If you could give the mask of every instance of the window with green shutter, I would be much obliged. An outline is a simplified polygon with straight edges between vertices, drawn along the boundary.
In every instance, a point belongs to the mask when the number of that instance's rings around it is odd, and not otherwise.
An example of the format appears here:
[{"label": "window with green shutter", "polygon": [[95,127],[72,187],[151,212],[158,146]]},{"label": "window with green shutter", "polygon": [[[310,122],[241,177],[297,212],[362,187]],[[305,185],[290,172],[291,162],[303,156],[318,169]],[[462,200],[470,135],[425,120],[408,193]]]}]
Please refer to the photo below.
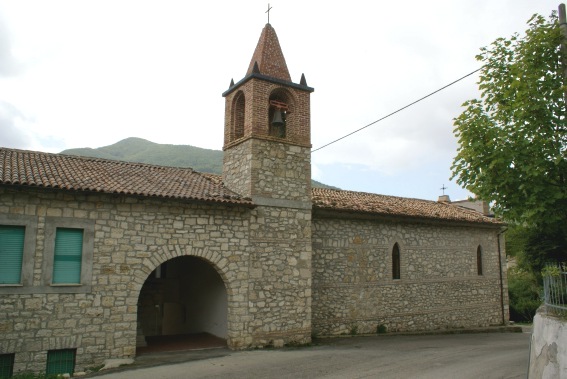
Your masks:
[{"label": "window with green shutter", "polygon": [[62,349],[60,350],[52,350],[48,351],[47,360],[46,375],[56,374],[68,374],[73,375],[75,367],[75,363],[76,349]]},{"label": "window with green shutter", "polygon": [[0,354],[0,379],[7,379],[12,377],[13,375],[13,371],[15,354],[13,353],[11,354]]},{"label": "window with green shutter", "polygon": [[83,248],[83,229],[67,228],[57,228],[56,230],[54,258],[52,283],[57,284],[81,284],[81,279],[82,250]]},{"label": "window with green shutter", "polygon": [[20,284],[21,280],[22,263],[24,248],[25,226],[0,225],[0,284]]}]

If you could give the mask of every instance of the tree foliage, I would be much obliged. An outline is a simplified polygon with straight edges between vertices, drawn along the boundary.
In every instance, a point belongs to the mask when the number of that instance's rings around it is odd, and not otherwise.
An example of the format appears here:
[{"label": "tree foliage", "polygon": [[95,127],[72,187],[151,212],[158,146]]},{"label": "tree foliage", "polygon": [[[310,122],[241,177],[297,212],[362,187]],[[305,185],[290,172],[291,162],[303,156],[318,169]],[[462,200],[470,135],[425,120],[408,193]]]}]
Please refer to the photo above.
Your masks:
[{"label": "tree foliage", "polygon": [[565,226],[560,223],[543,227],[522,225],[510,223],[506,235],[506,255],[514,257],[519,269],[529,273],[535,278],[538,283],[542,284],[542,277],[541,272],[548,262],[567,262],[567,235]]},{"label": "tree foliage", "polygon": [[479,81],[480,99],[469,100],[463,104],[465,110],[455,121],[455,133],[459,142],[459,148],[452,166],[453,178],[457,177],[457,182],[482,199],[492,202],[496,213],[508,220],[544,229],[549,225],[567,224],[567,132],[565,94],[566,89],[561,46],[561,35],[556,14],[552,14],[548,19],[535,14],[528,22],[529,27],[524,36],[514,35],[510,39],[498,38],[488,47],[483,48],[476,58],[483,63]]},{"label": "tree foliage", "polygon": [[541,305],[540,292],[540,288],[533,274],[518,268],[513,268],[508,271],[508,281],[510,308],[510,320],[518,322],[530,322],[532,321],[537,309]]}]

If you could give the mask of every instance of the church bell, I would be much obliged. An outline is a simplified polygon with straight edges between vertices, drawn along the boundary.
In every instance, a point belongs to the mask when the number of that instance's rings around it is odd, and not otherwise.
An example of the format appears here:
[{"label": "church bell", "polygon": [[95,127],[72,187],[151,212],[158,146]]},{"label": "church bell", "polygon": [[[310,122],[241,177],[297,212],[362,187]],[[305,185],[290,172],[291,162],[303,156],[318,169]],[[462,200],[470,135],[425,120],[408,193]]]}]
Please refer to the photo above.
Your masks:
[{"label": "church bell", "polygon": [[285,124],[282,116],[282,112],[280,109],[276,109],[271,123],[272,126],[277,127],[284,126]]}]

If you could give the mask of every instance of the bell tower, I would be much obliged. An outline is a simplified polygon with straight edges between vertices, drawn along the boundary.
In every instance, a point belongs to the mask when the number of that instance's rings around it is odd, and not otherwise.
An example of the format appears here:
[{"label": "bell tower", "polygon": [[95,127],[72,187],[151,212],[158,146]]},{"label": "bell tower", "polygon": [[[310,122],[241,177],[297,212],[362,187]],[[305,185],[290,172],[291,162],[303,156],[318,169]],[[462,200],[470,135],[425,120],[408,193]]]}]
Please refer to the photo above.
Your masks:
[{"label": "bell tower", "polygon": [[303,74],[298,85],[292,81],[274,28],[268,23],[264,27],[244,78],[235,84],[232,80],[229,88],[224,94],[225,106],[223,181],[228,188],[244,196],[251,197],[257,204],[289,202],[284,206],[300,203],[310,208],[311,178],[310,152],[311,148],[310,131],[310,94],[315,90],[307,85]]},{"label": "bell tower", "polygon": [[242,247],[247,253],[248,259],[241,263],[248,273],[246,302],[248,309],[244,322],[234,314],[235,321],[241,325],[246,336],[246,346],[282,346],[287,343],[309,343],[311,338],[311,257],[312,253],[311,228],[311,186],[310,95],[313,89],[307,86],[304,75],[298,84],[292,82],[275,30],[268,22],[263,29],[245,77],[236,84],[231,80],[230,88],[223,94],[225,100],[223,183],[230,189],[253,200],[255,207],[248,212],[248,244]]}]

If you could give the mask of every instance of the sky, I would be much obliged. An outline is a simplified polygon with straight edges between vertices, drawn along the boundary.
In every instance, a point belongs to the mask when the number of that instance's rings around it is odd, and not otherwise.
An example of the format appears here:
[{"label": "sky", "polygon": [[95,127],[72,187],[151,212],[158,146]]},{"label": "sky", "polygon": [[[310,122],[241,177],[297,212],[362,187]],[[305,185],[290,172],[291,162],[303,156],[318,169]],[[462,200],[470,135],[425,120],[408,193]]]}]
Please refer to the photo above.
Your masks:
[{"label": "sky", "polygon": [[[233,78],[235,83],[244,77],[267,17],[268,2],[254,0],[177,1],[173,0],[49,0],[0,0],[0,146],[56,153],[69,148],[108,146],[128,137],[139,137],[158,143],[191,145],[209,149],[222,150],[224,121],[224,93]],[[298,84],[303,72],[309,86],[316,90],[311,94],[312,145],[314,150],[383,117],[480,68],[475,56],[498,37],[509,37],[516,32],[523,34],[534,12],[547,17],[560,3],[552,0],[418,0],[394,1],[357,0],[271,0],[270,23],[275,28],[293,81]],[[474,74],[444,90],[349,137],[312,153],[312,179],[341,189],[434,200],[444,192],[456,201],[473,195],[451,180],[450,168],[458,149],[452,121],[463,111],[462,102],[480,96],[477,88],[478,74]]]}]

